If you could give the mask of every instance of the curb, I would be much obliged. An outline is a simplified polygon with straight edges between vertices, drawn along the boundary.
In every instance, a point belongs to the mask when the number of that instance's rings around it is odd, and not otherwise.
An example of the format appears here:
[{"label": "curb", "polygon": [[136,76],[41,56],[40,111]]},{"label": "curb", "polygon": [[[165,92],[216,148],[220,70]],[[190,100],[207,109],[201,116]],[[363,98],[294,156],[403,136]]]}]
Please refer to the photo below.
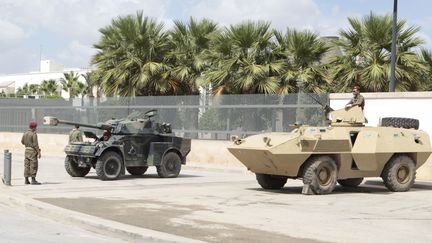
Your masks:
[{"label": "curb", "polygon": [[88,231],[107,236],[120,239],[131,242],[144,242],[148,241],[155,242],[182,242],[204,242],[201,241],[153,230],[142,228],[113,221],[62,208],[30,198],[14,192],[9,189],[4,185],[0,185],[0,203],[10,207],[22,210],[25,210],[33,214],[65,224],[73,225]]}]

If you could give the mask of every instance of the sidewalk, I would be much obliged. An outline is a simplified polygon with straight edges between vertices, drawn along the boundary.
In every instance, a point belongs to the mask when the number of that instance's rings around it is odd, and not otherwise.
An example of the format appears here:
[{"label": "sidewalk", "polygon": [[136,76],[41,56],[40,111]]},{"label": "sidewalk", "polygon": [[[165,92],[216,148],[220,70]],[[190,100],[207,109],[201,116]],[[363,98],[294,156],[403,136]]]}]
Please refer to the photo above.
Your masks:
[{"label": "sidewalk", "polygon": [[26,211],[39,216],[48,218],[64,224],[77,226],[89,231],[113,238],[119,238],[126,241],[135,242],[201,242],[195,240],[177,236],[156,231],[132,226],[104,219],[65,209],[24,196],[14,192],[5,186],[0,186],[0,203],[17,209]]},{"label": "sidewalk", "polygon": [[[81,189],[86,189],[85,181],[75,180],[67,175],[62,166],[63,156],[46,156],[41,159],[39,166],[38,180],[42,182],[42,185],[23,185],[23,178],[21,174],[23,170],[23,157],[20,155],[13,155],[12,162],[12,186],[0,185],[0,203],[4,205],[29,212],[36,215],[49,218],[67,225],[74,225],[95,233],[132,242],[202,242],[197,240],[192,239],[134,226],[85,214],[72,210],[65,209],[37,199],[38,195],[43,197],[45,192],[61,191],[67,187],[77,187]],[[0,163],[1,172],[1,176],[3,179],[3,159]],[[97,184],[106,183],[98,180],[91,180]]]}]

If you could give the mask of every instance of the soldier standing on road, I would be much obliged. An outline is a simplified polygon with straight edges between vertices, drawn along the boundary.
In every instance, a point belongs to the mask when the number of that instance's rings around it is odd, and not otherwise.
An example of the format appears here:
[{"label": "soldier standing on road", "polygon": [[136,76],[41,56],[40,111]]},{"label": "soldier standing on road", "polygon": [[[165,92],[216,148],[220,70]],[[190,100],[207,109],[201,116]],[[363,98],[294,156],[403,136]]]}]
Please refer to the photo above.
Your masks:
[{"label": "soldier standing on road", "polygon": [[[38,158],[41,158],[41,149],[39,148],[38,139],[36,131],[37,127],[37,123],[33,121],[29,125],[29,130],[24,133],[22,137],[21,142],[25,147],[24,171],[25,183],[26,184],[39,185],[42,184],[36,181],[36,176],[38,168]],[[33,178],[32,179],[30,184],[29,177]]]},{"label": "soldier standing on road", "polygon": [[350,108],[354,106],[359,106],[363,111],[365,104],[365,100],[363,96],[361,95],[360,94],[360,86],[356,85],[354,85],[352,90],[353,96],[349,102],[347,103],[345,107],[348,108]]},{"label": "soldier standing on road", "polygon": [[75,126],[74,130],[73,128],[69,135],[69,143],[78,142],[83,142],[83,137],[81,131],[79,129],[79,125],[75,125]]}]

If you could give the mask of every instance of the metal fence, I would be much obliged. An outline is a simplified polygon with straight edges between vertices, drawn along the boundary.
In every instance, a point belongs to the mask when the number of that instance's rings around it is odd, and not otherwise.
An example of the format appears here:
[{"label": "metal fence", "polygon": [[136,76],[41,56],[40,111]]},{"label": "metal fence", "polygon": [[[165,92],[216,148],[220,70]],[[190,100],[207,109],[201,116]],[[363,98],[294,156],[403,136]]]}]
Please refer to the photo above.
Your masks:
[{"label": "metal fence", "polygon": [[[41,125],[43,116],[54,116],[60,119],[83,123],[94,124],[114,118],[122,118],[133,112],[142,112],[152,109],[158,109],[158,115],[155,119],[161,122],[171,123],[174,134],[187,137],[202,139],[229,139],[230,135],[246,136],[263,132],[280,132],[291,131],[290,124],[298,123],[314,125],[324,125],[325,115],[320,104],[329,104],[329,94],[301,94],[275,95],[232,95],[210,96],[174,96],[102,98],[48,99],[0,99],[0,131],[19,132],[26,131],[29,121],[36,121]],[[40,125],[38,129],[39,133],[67,133],[71,130],[70,126],[60,125],[56,127],[49,127]]]}]

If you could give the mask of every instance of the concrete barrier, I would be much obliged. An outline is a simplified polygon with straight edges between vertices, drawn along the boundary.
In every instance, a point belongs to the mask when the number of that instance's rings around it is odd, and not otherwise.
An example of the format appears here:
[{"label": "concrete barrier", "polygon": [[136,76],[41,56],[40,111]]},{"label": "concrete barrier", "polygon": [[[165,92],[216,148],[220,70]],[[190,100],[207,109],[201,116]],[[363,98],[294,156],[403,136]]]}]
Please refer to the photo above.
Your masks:
[{"label": "concrete barrier", "polygon": [[[212,165],[219,168],[245,168],[234,156],[230,154],[226,148],[231,143],[228,141],[204,140],[192,140],[192,149],[187,158],[187,164],[199,166],[199,164],[204,164],[207,166]],[[64,156],[63,148],[68,144],[68,135],[50,134],[38,134],[39,142],[42,152],[42,160],[44,156],[56,156],[60,157]],[[22,133],[16,133],[2,132],[0,135],[0,151],[7,149],[14,154],[24,154],[24,147],[20,144]],[[417,179],[422,180],[432,181],[432,158],[430,157],[426,163],[417,172]]]}]

